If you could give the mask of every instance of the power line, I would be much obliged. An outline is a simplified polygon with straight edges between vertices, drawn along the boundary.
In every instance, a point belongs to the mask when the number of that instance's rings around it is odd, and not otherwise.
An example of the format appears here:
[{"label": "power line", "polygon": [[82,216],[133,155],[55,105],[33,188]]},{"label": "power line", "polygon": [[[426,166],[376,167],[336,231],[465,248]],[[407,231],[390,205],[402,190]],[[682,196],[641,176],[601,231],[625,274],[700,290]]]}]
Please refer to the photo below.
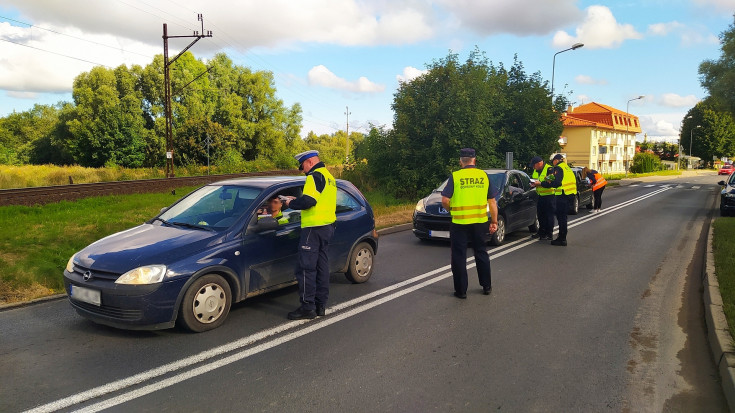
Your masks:
[{"label": "power line", "polygon": [[29,27],[38,29],[50,32],[55,34],[64,36],[72,38],[78,40],[121,51],[121,52],[135,54],[144,57],[153,58],[153,56],[143,54],[127,50],[124,49],[118,46],[114,46],[90,40],[60,32],[50,29],[42,27],[25,22],[9,18],[4,16],[0,16],[0,19],[2,19],[25,25]]},{"label": "power line", "polygon": [[97,62],[87,60],[55,52],[28,45],[20,43],[6,39],[0,38],[0,41],[4,41],[21,46],[26,47],[33,49],[60,56],[88,63],[103,66],[112,69],[110,66]]}]

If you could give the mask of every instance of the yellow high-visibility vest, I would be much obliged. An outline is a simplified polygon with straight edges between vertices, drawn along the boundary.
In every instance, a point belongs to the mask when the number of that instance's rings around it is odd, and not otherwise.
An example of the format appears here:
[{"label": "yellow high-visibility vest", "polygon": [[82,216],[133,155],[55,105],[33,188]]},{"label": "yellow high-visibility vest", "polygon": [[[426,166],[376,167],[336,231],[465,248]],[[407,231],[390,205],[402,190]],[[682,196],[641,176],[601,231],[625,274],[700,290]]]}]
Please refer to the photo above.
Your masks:
[{"label": "yellow high-visibility vest", "polygon": [[563,174],[562,185],[555,189],[555,195],[561,195],[563,194],[568,195],[577,194],[577,182],[574,173],[568,165],[564,162],[561,162],[556,165],[563,170]]},{"label": "yellow high-visibility vest", "polygon": [[[545,163],[540,173],[534,169],[532,174],[532,178],[538,180],[542,182],[544,181],[549,172],[550,165]],[[554,188],[545,188],[541,186],[536,187],[536,191],[539,196],[546,196],[554,194]]]},{"label": "yellow high-visibility vest", "polygon": [[485,172],[479,169],[470,167],[453,172],[452,176],[454,187],[454,191],[450,200],[450,206],[452,219],[452,223],[459,224],[466,224],[483,223],[488,221],[487,211],[488,205],[488,193],[490,185],[489,178]]},{"label": "yellow high-visibility vest", "polygon": [[[301,228],[327,225],[336,222],[336,208],[337,188],[336,181],[332,174],[324,167],[319,167],[307,176],[303,192],[303,194],[312,197],[317,201],[316,205],[310,208],[303,210],[301,214]],[[317,191],[314,179],[312,175],[318,172],[324,176],[326,183],[324,188],[321,193]]]}]

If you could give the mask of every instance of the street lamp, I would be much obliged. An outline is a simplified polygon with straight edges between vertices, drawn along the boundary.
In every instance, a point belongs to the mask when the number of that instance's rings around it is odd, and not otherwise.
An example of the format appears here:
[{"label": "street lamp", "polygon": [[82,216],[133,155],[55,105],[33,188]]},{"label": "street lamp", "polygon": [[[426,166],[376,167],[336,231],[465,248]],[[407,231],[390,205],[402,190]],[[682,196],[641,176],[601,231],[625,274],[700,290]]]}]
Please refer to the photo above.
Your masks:
[{"label": "street lamp", "polygon": [[[626,139],[629,139],[629,126],[630,122],[629,115],[629,103],[632,101],[642,99],[646,96],[642,95],[641,95],[640,96],[628,100],[626,106]],[[625,158],[625,170],[626,176],[627,176],[629,168],[628,153],[628,151],[624,144]]]},{"label": "street lamp", "polygon": [[569,48],[560,51],[555,53],[553,57],[552,68],[552,72],[551,93],[552,103],[553,105],[554,87],[555,62],[556,55],[571,50],[575,50],[580,48],[584,46],[584,44],[582,43],[575,43]]}]

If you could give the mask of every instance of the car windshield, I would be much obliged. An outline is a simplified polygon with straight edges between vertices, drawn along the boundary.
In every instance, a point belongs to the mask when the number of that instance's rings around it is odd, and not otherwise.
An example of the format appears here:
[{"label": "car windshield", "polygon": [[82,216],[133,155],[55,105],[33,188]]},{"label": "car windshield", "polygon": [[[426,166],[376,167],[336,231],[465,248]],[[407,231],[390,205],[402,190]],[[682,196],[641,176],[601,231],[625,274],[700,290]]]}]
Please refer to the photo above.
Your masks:
[{"label": "car windshield", "polygon": [[246,212],[253,202],[260,195],[261,190],[257,188],[229,185],[207,185],[193,192],[161,214],[157,219],[163,223],[168,225],[207,230],[219,230],[227,228]]},{"label": "car windshield", "polygon": [[731,186],[735,186],[735,174],[731,174],[729,178],[729,185]]},{"label": "car windshield", "polygon": [[[489,174],[488,174],[492,186],[494,199],[498,200],[501,194],[505,184],[505,172],[494,172]],[[439,192],[443,191],[447,184],[448,180],[447,178],[436,190],[435,188],[434,192]]]}]

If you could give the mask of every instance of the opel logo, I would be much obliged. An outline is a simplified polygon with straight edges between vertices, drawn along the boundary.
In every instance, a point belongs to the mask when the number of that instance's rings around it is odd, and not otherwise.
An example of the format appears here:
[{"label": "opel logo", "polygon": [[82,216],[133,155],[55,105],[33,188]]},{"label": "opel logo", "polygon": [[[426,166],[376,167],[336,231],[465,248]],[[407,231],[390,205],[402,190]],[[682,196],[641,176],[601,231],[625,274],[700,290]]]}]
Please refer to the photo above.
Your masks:
[{"label": "opel logo", "polygon": [[86,281],[90,281],[88,280],[92,279],[92,275],[91,271],[86,271],[83,275],[83,280]]}]

